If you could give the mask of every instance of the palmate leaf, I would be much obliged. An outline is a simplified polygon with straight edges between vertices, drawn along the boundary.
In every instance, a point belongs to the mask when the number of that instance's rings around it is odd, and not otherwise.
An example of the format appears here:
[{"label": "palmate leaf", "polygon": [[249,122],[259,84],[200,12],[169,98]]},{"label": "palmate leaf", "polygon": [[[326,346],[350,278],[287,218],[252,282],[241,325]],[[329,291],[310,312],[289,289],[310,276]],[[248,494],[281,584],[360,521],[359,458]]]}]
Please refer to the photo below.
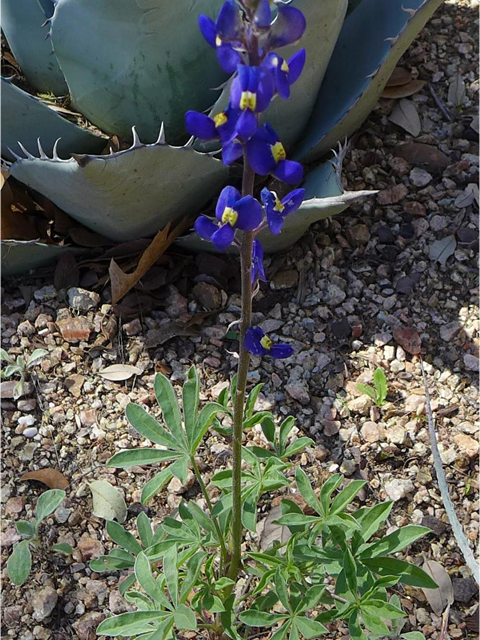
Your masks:
[{"label": "palmate leaf", "polygon": [[436,589],[438,586],[432,578],[421,568],[407,562],[394,558],[380,556],[373,558],[364,558],[360,561],[372,571],[383,576],[399,576],[399,581],[405,584],[422,588]]},{"label": "palmate leaf", "polygon": [[[212,104],[212,89],[219,86],[227,77],[217,64],[214,50],[206,43],[198,29],[198,14],[206,14],[214,17],[221,6],[221,0],[187,0],[177,3],[167,0],[104,0],[100,3],[96,0],[63,0],[56,5],[51,31],[53,47],[66,78],[75,107],[103,131],[125,137],[129,135],[132,126],[136,125],[142,138],[152,143],[163,120],[173,142],[185,135],[184,114],[189,109],[203,111]],[[75,24],[75,38],[70,37]]]},{"label": "palmate leaf", "polygon": [[14,177],[43,194],[76,220],[88,228],[113,240],[122,241],[152,235],[169,223],[199,212],[223,185],[228,177],[228,168],[220,161],[208,155],[199,153],[188,147],[173,147],[163,143],[163,132],[155,144],[143,145],[136,136],[133,145],[129,149],[105,156],[85,155],[66,160],[30,157],[18,159],[9,169]]},{"label": "palmate leaf", "polygon": [[137,612],[120,614],[116,616],[109,618],[100,623],[96,630],[99,635],[105,635],[111,637],[117,637],[122,636],[129,637],[137,635],[141,633],[147,633],[155,630],[155,626],[171,615],[168,611],[139,611]]}]

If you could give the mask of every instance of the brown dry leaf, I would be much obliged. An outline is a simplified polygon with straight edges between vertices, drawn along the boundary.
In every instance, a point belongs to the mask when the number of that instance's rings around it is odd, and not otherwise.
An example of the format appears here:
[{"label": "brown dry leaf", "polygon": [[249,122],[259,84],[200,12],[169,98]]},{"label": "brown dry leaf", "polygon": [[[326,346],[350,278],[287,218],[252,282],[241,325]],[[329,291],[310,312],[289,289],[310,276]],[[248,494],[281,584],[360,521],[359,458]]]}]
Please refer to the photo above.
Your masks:
[{"label": "brown dry leaf", "polygon": [[22,475],[19,479],[20,481],[35,480],[43,483],[51,489],[65,489],[69,484],[69,482],[65,476],[58,470],[51,468],[45,468],[33,471],[32,471]]},{"label": "brown dry leaf", "polygon": [[434,146],[423,143],[413,142],[409,142],[398,146],[394,150],[394,156],[403,158],[411,164],[420,166],[430,171],[443,171],[450,163],[448,156]]},{"label": "brown dry leaf", "polygon": [[260,536],[260,546],[263,551],[271,547],[275,542],[286,543],[290,539],[292,534],[286,526],[274,523],[277,520],[282,516],[281,506],[277,505],[271,509],[265,520],[263,522],[263,529]]},{"label": "brown dry leaf", "polygon": [[389,118],[389,120],[409,133],[414,137],[417,137],[421,132],[421,125],[419,116],[415,105],[411,100],[401,99],[394,108]]},{"label": "brown dry leaf", "polygon": [[160,329],[152,329],[147,332],[145,344],[147,348],[153,348],[164,344],[175,337],[186,337],[198,335],[198,331],[185,324],[180,324],[174,321],[161,325]]},{"label": "brown dry leaf", "polygon": [[191,225],[192,220],[188,218],[183,220],[170,232],[170,223],[162,230],[158,232],[140,258],[137,267],[133,273],[127,274],[119,267],[113,259],[110,261],[109,273],[111,281],[112,297],[112,303],[115,304],[139,281],[156,262],[171,244],[176,237]]},{"label": "brown dry leaf", "polygon": [[70,394],[72,394],[76,399],[80,396],[85,379],[84,375],[78,374],[73,374],[65,379],[64,383]]},{"label": "brown dry leaf", "polygon": [[8,182],[10,174],[2,169],[1,174],[1,230],[0,235],[1,239],[32,240],[38,238],[38,233],[34,226],[30,221],[27,214],[23,210],[26,204],[30,207],[30,202],[19,196],[18,189],[12,188]]},{"label": "brown dry leaf", "polygon": [[383,92],[381,98],[396,99],[405,98],[415,94],[422,89],[426,82],[422,80],[411,80],[411,81],[403,85],[387,86]]},{"label": "brown dry leaf", "polygon": [[82,247],[92,248],[108,246],[113,244],[112,241],[83,227],[75,227],[69,229],[69,234],[74,243]]},{"label": "brown dry leaf", "polygon": [[140,369],[131,365],[123,364],[115,364],[109,366],[98,372],[101,377],[107,380],[112,381],[125,381],[129,379],[134,375],[139,375],[143,372]]},{"label": "brown dry leaf", "polygon": [[60,257],[57,263],[54,274],[54,286],[57,291],[71,287],[75,287],[78,286],[80,277],[79,271],[74,254],[71,252],[67,252]]},{"label": "brown dry leaf", "polygon": [[409,71],[401,67],[395,67],[387,83],[386,87],[400,86],[409,83],[412,79],[411,75]]},{"label": "brown dry leaf", "polygon": [[454,600],[453,589],[452,582],[448,573],[440,563],[432,560],[426,560],[423,565],[423,569],[427,574],[431,576],[438,586],[438,589],[422,589],[434,613],[439,616],[443,613],[447,606],[451,605]]},{"label": "brown dry leaf", "polygon": [[405,328],[399,329],[393,331],[393,334],[396,341],[406,352],[415,355],[420,353],[421,349],[421,340],[418,332],[414,329],[409,327]]}]

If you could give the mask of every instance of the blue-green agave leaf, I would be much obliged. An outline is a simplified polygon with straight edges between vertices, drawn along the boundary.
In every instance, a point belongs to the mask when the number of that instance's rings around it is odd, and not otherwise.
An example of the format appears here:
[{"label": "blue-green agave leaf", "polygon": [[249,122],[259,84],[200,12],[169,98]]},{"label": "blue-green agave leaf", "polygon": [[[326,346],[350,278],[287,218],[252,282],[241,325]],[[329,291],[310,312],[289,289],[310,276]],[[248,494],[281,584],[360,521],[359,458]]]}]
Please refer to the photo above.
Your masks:
[{"label": "blue-green agave leaf", "polygon": [[295,150],[295,157],[308,163],[320,157],[334,147],[337,142],[357,129],[369,114],[382,92],[398,60],[443,0],[362,0],[346,18],[317,98],[312,115],[305,131]]},{"label": "blue-green agave leaf", "polygon": [[70,251],[77,255],[85,252],[85,250],[80,248],[74,248],[67,246],[51,245],[36,241],[27,241],[5,240],[1,242],[1,269],[2,277],[8,277],[23,274],[30,270],[46,266],[56,261],[63,254]]},{"label": "blue-green agave leaf", "polygon": [[[67,0],[59,0],[51,24],[51,34],[55,52],[65,76],[75,108],[102,130],[125,137],[129,136],[131,127],[135,125],[141,138],[150,143],[154,142],[161,123],[165,123],[171,143],[186,139],[184,115],[188,109],[204,110],[212,104],[212,90],[226,79],[226,74],[219,68],[214,50],[205,42],[198,28],[198,15],[202,13],[214,17],[222,4],[220,0]],[[74,38],[71,25],[75,25]]]},{"label": "blue-green agave leaf", "polygon": [[[300,79],[292,86],[290,100],[284,100],[277,96],[262,116],[261,121],[270,123],[278,134],[286,148],[291,147],[298,140],[310,117],[331,56],[345,17],[347,6],[347,0],[297,0],[294,5],[304,13],[307,23],[306,33],[298,43],[278,50],[278,54],[287,59],[300,49],[306,48],[306,64]],[[217,114],[226,108],[229,100],[231,80],[229,81],[211,111],[211,115]],[[205,150],[217,148],[219,144],[197,141],[194,147]]]},{"label": "blue-green agave leaf", "polygon": [[[2,109],[1,128],[1,140],[2,156],[11,161],[15,160],[15,154],[20,151],[19,142],[31,154],[41,154],[58,155],[64,158],[68,158],[72,152],[81,153],[99,153],[106,145],[108,139],[83,129],[62,117],[56,112],[38,99],[21,90],[8,80],[2,78],[1,105]],[[38,139],[42,143],[38,148]]]},{"label": "blue-green agave leaf", "polygon": [[185,216],[197,213],[217,192],[228,179],[228,168],[220,161],[209,155],[200,153],[187,146],[177,148],[164,143],[163,127],[156,143],[143,145],[133,128],[134,143],[129,149],[108,155],[76,155],[68,160],[29,157],[18,159],[10,168],[11,175],[46,196],[73,218],[88,228],[118,242],[151,235],[165,227],[168,222],[175,222]]},{"label": "blue-green agave leaf", "polygon": [[52,44],[48,37],[49,29],[45,19],[50,17],[53,11],[53,4],[48,0],[3,0],[2,7],[1,26],[12,52],[20,66],[23,73],[31,85],[41,92],[51,92],[57,95],[67,95],[68,89],[63,74],[53,51]]}]

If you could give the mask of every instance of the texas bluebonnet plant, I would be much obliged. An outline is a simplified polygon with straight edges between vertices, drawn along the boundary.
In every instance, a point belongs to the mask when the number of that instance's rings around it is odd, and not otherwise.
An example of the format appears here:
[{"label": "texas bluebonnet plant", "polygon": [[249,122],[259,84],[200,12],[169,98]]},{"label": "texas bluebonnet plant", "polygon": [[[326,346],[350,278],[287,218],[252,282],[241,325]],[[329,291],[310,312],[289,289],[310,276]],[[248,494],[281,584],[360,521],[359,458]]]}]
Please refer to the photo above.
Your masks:
[{"label": "texas bluebonnet plant", "polygon": [[[257,385],[247,397],[246,390],[250,355],[285,359],[293,355],[292,345],[275,343],[259,326],[252,326],[252,297],[257,280],[266,280],[259,231],[268,227],[273,234],[281,233],[284,219],[300,208],[305,190],[296,188],[281,198],[267,188],[262,188],[259,201],[254,197],[255,175],[272,175],[292,186],[302,181],[302,165],[287,159],[283,145],[269,123],[259,124],[259,116],[277,94],[282,100],[288,98],[291,85],[299,78],[306,60],[302,49],[287,61],[273,50],[300,40],[306,27],[303,14],[290,4],[265,0],[226,0],[216,21],[201,15],[198,23],[207,42],[216,49],[220,65],[234,74],[228,107],[214,118],[190,110],[186,115],[186,128],[195,137],[221,140],[225,165],[243,158],[242,190],[225,186],[216,204],[215,221],[202,215],[194,225],[198,234],[221,250],[236,245],[240,254],[242,293],[238,371],[230,387],[223,390],[217,401],[208,403],[199,411],[199,378],[192,366],[183,387],[183,417],[172,385],[163,374],[156,375],[155,392],[166,426],[162,426],[141,407],[130,403],[126,411],[129,422],[142,436],[163,448],[132,449],[116,453],[107,465],[122,468],[159,462],[169,463],[143,487],[142,502],[147,503],[174,475],[185,484],[189,467],[194,471],[208,513],[194,501],[180,503],[177,517],[166,517],[154,532],[144,513],[136,520],[140,543],[119,525],[110,522],[106,532],[121,548],[91,563],[93,571],[134,568],[121,587],[121,593],[141,610],[109,618],[99,625],[97,633],[109,636],[134,636],[143,640],[162,640],[174,637],[172,629],[199,631],[199,636],[212,639],[256,637],[258,627],[277,627],[271,640],[313,638],[328,632],[327,625],[346,620],[352,640],[366,640],[363,625],[377,636],[391,633],[384,620],[396,621],[403,616],[398,596],[388,598],[387,587],[400,583],[434,589],[436,583],[418,567],[389,557],[430,531],[424,527],[410,525],[370,542],[389,515],[393,502],[353,510],[352,503],[365,483],[356,479],[342,487],[345,478],[335,473],[316,491],[300,466],[295,471],[296,486],[310,512],[307,516],[297,503],[285,497],[275,523],[278,531],[269,547],[260,539],[242,552],[245,528],[254,540],[257,535],[257,505],[262,496],[291,485],[290,459],[314,442],[305,436],[287,443],[295,421],[290,416],[277,428],[272,413],[254,410],[262,384]],[[221,492],[214,503],[197,462],[197,451],[209,426],[232,438],[232,467],[214,473],[209,482]],[[244,430],[259,424],[269,446],[242,446]],[[228,416],[234,427],[220,423],[217,415]],[[400,637],[422,640],[422,633],[406,634]],[[239,576],[247,586],[242,591]],[[322,604],[324,611],[313,616]]]}]

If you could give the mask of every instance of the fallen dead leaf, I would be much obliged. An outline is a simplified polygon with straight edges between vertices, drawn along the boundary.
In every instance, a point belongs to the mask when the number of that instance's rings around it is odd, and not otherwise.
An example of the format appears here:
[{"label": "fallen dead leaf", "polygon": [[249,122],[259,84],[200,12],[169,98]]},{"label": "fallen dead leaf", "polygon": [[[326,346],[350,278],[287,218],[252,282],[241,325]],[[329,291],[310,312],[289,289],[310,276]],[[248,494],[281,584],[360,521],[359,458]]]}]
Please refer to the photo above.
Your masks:
[{"label": "fallen dead leaf", "polygon": [[409,133],[414,137],[417,137],[421,132],[421,125],[420,120],[416,106],[411,100],[401,99],[395,106],[389,118],[389,120]]},{"label": "fallen dead leaf", "polygon": [[77,398],[80,396],[83,385],[85,381],[85,377],[80,374],[73,374],[65,379],[65,385],[68,390],[73,396]]},{"label": "fallen dead leaf", "polygon": [[189,218],[185,218],[170,232],[170,223],[162,230],[158,232],[142,255],[135,270],[131,274],[126,274],[117,264],[113,258],[110,263],[109,272],[111,281],[112,295],[112,303],[115,304],[138,282],[157,261],[179,234],[188,229],[193,221]]},{"label": "fallen dead leaf", "polygon": [[448,156],[441,151],[435,146],[412,141],[398,146],[393,150],[394,156],[403,158],[411,164],[420,166],[430,171],[443,171],[450,163]]},{"label": "fallen dead leaf", "polygon": [[466,94],[466,86],[464,81],[461,75],[458,72],[452,79],[449,86],[447,98],[448,102],[451,105],[455,107],[459,107],[463,104]]},{"label": "fallen dead leaf", "polygon": [[65,489],[69,484],[69,482],[65,476],[58,470],[51,468],[42,468],[44,469],[35,470],[22,475],[19,479],[20,481],[35,480],[43,483],[51,489]]},{"label": "fallen dead leaf", "polygon": [[285,525],[276,524],[275,521],[279,519],[282,515],[281,505],[278,505],[272,508],[263,522],[263,529],[260,536],[260,546],[262,550],[265,550],[272,547],[275,542],[278,542],[282,544],[288,542],[292,535],[289,530]]},{"label": "fallen dead leaf", "polygon": [[443,238],[432,243],[429,248],[429,256],[431,260],[436,261],[445,266],[448,258],[455,253],[456,245],[456,240],[454,235],[450,235]]},{"label": "fallen dead leaf", "polygon": [[421,349],[421,340],[418,332],[414,329],[408,327],[406,328],[397,329],[393,331],[394,338],[399,345],[408,353],[412,355],[416,355],[420,353]]},{"label": "fallen dead leaf", "polygon": [[412,80],[406,84],[393,86],[387,86],[384,90],[381,97],[389,99],[399,99],[408,97],[418,92],[422,89],[425,84],[425,81],[419,80]]},{"label": "fallen dead leaf", "polygon": [[436,615],[441,616],[447,606],[453,604],[454,598],[452,582],[449,575],[443,566],[435,560],[426,560],[423,565],[423,569],[427,574],[431,576],[438,586],[438,589],[422,589],[432,609]]},{"label": "fallen dead leaf", "polygon": [[80,273],[73,252],[67,252],[60,257],[57,263],[54,274],[54,286],[57,291],[71,287],[75,287],[79,285]]},{"label": "fallen dead leaf", "polygon": [[122,364],[115,364],[109,366],[98,372],[101,377],[107,380],[112,381],[124,381],[130,379],[134,375],[139,375],[143,372],[138,368],[132,365]]},{"label": "fallen dead leaf", "polygon": [[395,67],[387,83],[386,87],[400,86],[409,83],[412,79],[411,75],[409,71],[401,67]]}]

